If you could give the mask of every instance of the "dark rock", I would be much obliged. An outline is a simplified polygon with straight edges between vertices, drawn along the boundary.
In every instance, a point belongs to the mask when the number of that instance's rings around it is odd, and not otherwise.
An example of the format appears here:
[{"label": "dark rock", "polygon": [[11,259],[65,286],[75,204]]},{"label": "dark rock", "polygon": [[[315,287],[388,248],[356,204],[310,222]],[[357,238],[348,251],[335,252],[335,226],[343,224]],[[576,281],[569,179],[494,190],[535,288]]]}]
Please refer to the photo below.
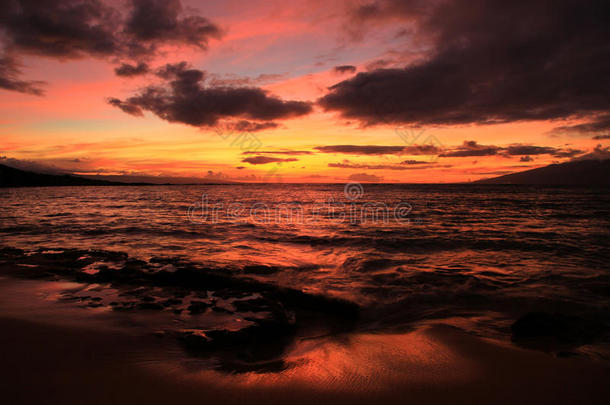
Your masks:
[{"label": "dark rock", "polygon": [[174,298],[170,298],[160,303],[165,307],[167,307],[179,305],[183,302],[182,301],[181,299]]},{"label": "dark rock", "polygon": [[202,301],[191,301],[191,303],[188,307],[187,310],[188,310],[190,314],[199,314],[205,312],[208,308],[212,306],[212,305],[213,304]]},{"label": "dark rock", "polygon": [[237,300],[232,302],[232,304],[236,309],[237,311],[242,312],[255,312],[270,311],[270,306],[268,300],[261,298],[253,298],[255,299],[243,300]]},{"label": "dark rock", "polygon": [[138,310],[139,309],[150,310],[162,310],[164,307],[161,305],[157,303],[151,302],[142,302],[137,305]]},{"label": "dark rock", "polygon": [[244,266],[243,271],[243,272],[248,274],[267,275],[273,274],[278,272],[281,270],[280,268],[275,266],[261,265],[247,265],[249,266]]},{"label": "dark rock", "polygon": [[212,310],[216,312],[224,313],[233,314],[234,312],[223,307],[214,306],[213,308],[212,306]]},{"label": "dark rock", "polygon": [[606,325],[597,321],[587,319],[577,316],[572,316],[555,313],[556,314],[537,312],[533,312],[527,314],[516,321],[511,327],[513,341],[523,346],[550,351],[554,351],[569,348],[577,347],[594,341],[598,338],[604,335],[607,331]]}]

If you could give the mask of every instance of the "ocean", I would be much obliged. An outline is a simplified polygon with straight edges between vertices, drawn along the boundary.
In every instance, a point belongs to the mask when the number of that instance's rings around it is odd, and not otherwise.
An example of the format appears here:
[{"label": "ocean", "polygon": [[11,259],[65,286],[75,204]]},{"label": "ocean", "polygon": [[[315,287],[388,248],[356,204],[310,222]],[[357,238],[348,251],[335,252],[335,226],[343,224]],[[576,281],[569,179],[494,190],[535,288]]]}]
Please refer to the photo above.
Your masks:
[{"label": "ocean", "polygon": [[[218,304],[218,313],[252,315],[258,309],[240,307],[239,283],[246,280],[249,299],[265,297],[266,288],[295,291],[358,308],[358,321],[349,327],[369,331],[407,330],[418,323],[442,319],[480,336],[510,340],[510,326],[522,315],[533,312],[573,314],[607,322],[610,303],[610,189],[464,185],[352,184],[257,184],[223,185],[17,188],[4,190],[0,197],[0,237],[4,263],[14,264],[32,277],[42,268],[46,276],[66,278],[121,292],[143,286],[148,288],[143,306],[141,293],[136,303],[115,302],[102,293],[96,302],[80,300],[89,306],[116,309],[156,309],[186,320]],[[225,284],[192,276],[198,271],[220,275],[239,284],[230,288]],[[225,318],[210,318],[203,329],[209,331],[227,327]],[[189,291],[163,293],[167,286]],[[225,300],[222,306],[212,298],[214,292]],[[171,295],[183,301],[172,304],[166,298]],[[286,309],[294,299],[280,301]],[[165,277],[144,276],[162,272]],[[125,276],[139,270],[138,277]]]}]

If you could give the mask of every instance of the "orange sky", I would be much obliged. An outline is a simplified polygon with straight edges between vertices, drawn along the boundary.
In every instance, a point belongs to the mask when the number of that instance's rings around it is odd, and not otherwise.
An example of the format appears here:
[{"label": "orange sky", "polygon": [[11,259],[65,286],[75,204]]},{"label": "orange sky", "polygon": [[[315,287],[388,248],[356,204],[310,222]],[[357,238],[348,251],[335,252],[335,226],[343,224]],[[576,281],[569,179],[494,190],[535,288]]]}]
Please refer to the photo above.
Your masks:
[{"label": "orange sky", "polygon": [[[248,134],[263,152],[307,151],[312,153],[295,155],[258,153],[263,156],[297,160],[254,165],[243,161],[249,148],[239,142],[240,133],[167,121],[150,112],[136,118],[108,104],[108,97],[125,99],[155,80],[148,77],[125,78],[114,75],[117,59],[92,57],[62,58],[25,54],[20,60],[22,73],[26,78],[46,81],[45,95],[39,96],[0,89],[0,156],[49,166],[69,172],[95,174],[135,174],[202,177],[212,171],[214,177],[232,180],[302,182],[345,182],[353,175],[365,173],[386,182],[458,182],[478,179],[567,160],[574,156],[493,154],[489,156],[445,157],[434,155],[321,153],[316,147],[332,145],[351,145],[408,146],[412,144],[399,134],[422,133],[414,145],[435,141],[439,150],[453,151],[466,141],[503,148],[516,144],[550,147],[560,150],[578,149],[584,153],[607,141],[569,134],[550,134],[551,130],[567,122],[554,120],[522,120],[501,124],[422,125],[394,124],[367,126],[360,121],[343,119],[336,111],[325,111],[315,103],[311,113],[300,117],[277,120],[279,127]],[[372,29],[365,38],[353,38],[345,28],[344,13],[350,2],[300,1],[296,2],[262,1],[183,2],[184,11],[194,9],[225,30],[221,39],[212,39],[207,50],[174,44],[165,46],[149,63],[152,67],[182,61],[219,79],[250,78],[255,85],[282,99],[314,102],[327,93],[329,87],[354,75],[350,72],[340,73],[333,69],[339,65],[354,65],[357,72],[371,71],[373,62],[393,58],[385,67],[401,67],[417,61],[426,54],[427,44],[416,38],[398,38],[395,31],[410,26],[408,21],[390,20]],[[421,165],[403,166],[401,161],[424,161]]]}]

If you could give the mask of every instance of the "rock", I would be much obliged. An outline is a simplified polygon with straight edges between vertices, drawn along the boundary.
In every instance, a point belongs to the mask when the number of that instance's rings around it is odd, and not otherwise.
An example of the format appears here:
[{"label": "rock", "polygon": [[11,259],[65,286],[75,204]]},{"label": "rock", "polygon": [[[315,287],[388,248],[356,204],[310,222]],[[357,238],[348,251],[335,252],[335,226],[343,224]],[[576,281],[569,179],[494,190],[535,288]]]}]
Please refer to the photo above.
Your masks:
[{"label": "rock", "polygon": [[513,341],[521,345],[528,347],[551,351],[577,347],[592,342],[605,333],[608,329],[602,323],[577,316],[572,316],[555,313],[532,312],[518,319],[511,327]]},{"label": "rock", "polygon": [[165,308],[161,305],[157,303],[153,302],[142,302],[137,305],[138,310],[139,309],[150,310],[161,310]]},{"label": "rock", "polygon": [[249,274],[264,275],[268,275],[276,273],[281,270],[280,268],[275,266],[261,265],[248,265],[243,267],[243,272]]},{"label": "rock", "polygon": [[188,310],[190,314],[200,314],[206,311],[208,309],[207,308],[211,307],[211,304],[203,301],[191,301],[191,303],[188,307],[187,310]]},{"label": "rock", "polygon": [[254,299],[242,300],[237,300],[232,302],[232,304],[238,312],[256,312],[269,311],[270,309],[268,301],[262,298],[252,298]]},{"label": "rock", "polygon": [[181,299],[174,298],[170,298],[160,303],[165,307],[167,307],[179,305],[183,302],[182,301]]}]

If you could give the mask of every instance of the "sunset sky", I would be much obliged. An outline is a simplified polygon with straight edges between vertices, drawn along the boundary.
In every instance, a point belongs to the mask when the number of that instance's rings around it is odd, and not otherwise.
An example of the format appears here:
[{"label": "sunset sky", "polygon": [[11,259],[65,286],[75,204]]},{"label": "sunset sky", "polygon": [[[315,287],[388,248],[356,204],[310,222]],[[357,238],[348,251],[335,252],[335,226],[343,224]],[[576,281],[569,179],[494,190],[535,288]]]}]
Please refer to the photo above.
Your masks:
[{"label": "sunset sky", "polygon": [[189,0],[77,1],[7,0],[0,7],[0,162],[23,168],[72,173],[204,177],[215,180],[309,182],[381,181],[388,182],[459,182],[479,179],[588,156],[608,156],[610,117],[610,28],[603,22],[610,10],[608,1],[538,1],[461,0],[297,1],[195,1]]}]

